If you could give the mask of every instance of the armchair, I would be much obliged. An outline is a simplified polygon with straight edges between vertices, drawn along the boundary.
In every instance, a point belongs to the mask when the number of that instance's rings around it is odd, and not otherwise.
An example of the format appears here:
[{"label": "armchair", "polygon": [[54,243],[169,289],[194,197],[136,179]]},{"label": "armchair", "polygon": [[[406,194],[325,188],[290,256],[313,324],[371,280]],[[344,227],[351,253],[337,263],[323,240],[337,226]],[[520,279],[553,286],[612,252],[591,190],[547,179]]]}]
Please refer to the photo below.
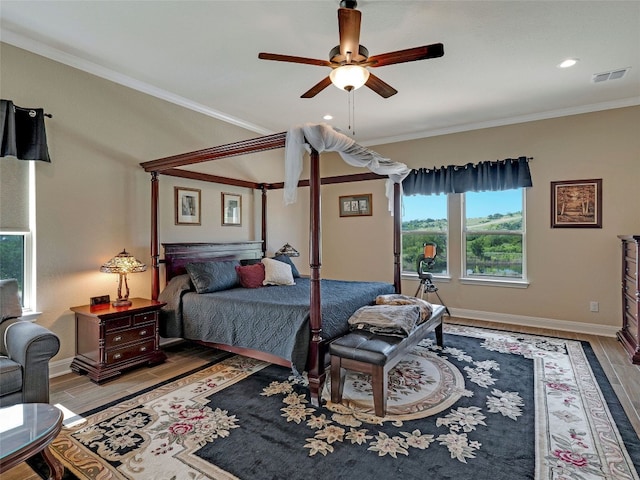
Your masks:
[{"label": "armchair", "polygon": [[19,319],[22,312],[18,290],[18,282],[14,279],[0,280],[0,408],[18,403],[49,403],[49,360],[59,351],[60,345],[59,338],[51,331],[37,324]]}]

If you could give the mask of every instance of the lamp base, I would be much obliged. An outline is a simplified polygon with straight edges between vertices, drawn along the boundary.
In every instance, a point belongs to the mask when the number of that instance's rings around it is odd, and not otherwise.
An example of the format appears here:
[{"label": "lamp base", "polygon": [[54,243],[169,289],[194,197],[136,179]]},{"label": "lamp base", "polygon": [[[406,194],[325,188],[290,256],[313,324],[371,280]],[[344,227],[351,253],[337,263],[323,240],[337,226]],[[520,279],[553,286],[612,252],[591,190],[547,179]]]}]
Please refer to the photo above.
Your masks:
[{"label": "lamp base", "polygon": [[133,303],[129,300],[127,299],[118,299],[112,303],[112,306],[116,307],[127,306],[131,306],[132,304]]}]

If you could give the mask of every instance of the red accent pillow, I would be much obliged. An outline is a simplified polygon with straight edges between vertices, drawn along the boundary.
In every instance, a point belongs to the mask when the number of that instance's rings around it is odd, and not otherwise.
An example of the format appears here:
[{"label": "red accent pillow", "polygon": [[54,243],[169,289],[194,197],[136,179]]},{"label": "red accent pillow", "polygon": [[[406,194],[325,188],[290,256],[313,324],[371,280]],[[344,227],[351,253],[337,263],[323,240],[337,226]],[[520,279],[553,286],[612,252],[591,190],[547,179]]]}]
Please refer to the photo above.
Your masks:
[{"label": "red accent pillow", "polygon": [[241,285],[245,288],[255,288],[262,287],[265,276],[265,268],[262,262],[245,266],[236,266],[235,268]]}]

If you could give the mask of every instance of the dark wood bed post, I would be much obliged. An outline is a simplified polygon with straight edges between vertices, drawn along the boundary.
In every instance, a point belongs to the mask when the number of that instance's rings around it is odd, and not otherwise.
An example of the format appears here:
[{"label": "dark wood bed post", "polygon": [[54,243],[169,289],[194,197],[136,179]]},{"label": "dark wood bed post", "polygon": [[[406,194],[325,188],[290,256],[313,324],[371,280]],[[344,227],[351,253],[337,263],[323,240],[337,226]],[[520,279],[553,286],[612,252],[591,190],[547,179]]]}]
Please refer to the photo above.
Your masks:
[{"label": "dark wood bed post", "polygon": [[394,225],[394,236],[393,240],[394,254],[394,284],[396,293],[401,294],[401,191],[399,183],[394,183],[394,201],[393,205]]},{"label": "dark wood bed post", "polygon": [[151,252],[152,274],[152,290],[151,294],[153,300],[157,300],[160,292],[159,277],[159,248],[158,225],[159,181],[157,172],[153,171],[151,174]]},{"label": "dark wood bed post", "polygon": [[261,187],[262,194],[261,199],[262,197],[262,212],[261,229],[262,249],[263,257],[266,257],[267,243],[267,189],[265,184],[261,184],[260,189]]},{"label": "dark wood bed post", "polygon": [[322,339],[322,332],[320,279],[321,257],[321,229],[320,225],[321,205],[321,183],[319,163],[319,153],[312,147],[310,155],[310,319],[311,337],[309,357],[308,374],[311,402],[316,407],[320,405],[321,390],[325,379],[324,356],[320,346]]}]

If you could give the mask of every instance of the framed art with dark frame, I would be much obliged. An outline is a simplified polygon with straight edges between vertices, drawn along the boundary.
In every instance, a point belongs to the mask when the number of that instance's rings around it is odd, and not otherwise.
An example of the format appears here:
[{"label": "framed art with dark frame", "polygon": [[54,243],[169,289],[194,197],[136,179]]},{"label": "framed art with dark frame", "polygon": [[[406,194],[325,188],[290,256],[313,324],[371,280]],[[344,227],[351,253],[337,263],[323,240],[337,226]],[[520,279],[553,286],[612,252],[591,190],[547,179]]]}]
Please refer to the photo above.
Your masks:
[{"label": "framed art with dark frame", "polygon": [[182,187],[174,187],[175,197],[175,225],[201,225],[201,191],[202,190]]},{"label": "framed art with dark frame", "polygon": [[222,192],[222,226],[241,226],[242,220],[242,197],[240,194],[226,193]]},{"label": "framed art with dark frame", "polygon": [[602,179],[555,181],[551,183],[551,228],[602,228]]},{"label": "framed art with dark frame", "polygon": [[358,194],[360,195],[342,196],[339,197],[339,207],[340,217],[365,216],[372,216],[372,194]]}]

